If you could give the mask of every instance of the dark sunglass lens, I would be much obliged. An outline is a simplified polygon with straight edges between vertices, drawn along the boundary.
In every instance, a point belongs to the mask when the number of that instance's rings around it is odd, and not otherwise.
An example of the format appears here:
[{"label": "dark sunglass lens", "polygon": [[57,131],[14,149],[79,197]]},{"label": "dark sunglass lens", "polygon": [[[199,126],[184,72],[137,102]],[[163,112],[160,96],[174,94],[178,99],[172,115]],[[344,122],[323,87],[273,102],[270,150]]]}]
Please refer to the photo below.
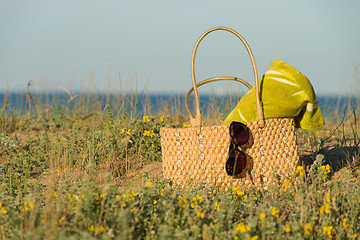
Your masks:
[{"label": "dark sunglass lens", "polygon": [[230,152],[229,155],[228,159],[226,163],[226,170],[227,174],[232,176],[237,175],[239,175],[245,169],[246,163],[246,157],[244,153],[238,150],[234,150]]},{"label": "dark sunglass lens", "polygon": [[233,122],[230,127],[230,134],[232,138],[233,141],[238,145],[242,145],[246,143],[249,139],[249,131],[247,127],[243,124],[238,122]]}]

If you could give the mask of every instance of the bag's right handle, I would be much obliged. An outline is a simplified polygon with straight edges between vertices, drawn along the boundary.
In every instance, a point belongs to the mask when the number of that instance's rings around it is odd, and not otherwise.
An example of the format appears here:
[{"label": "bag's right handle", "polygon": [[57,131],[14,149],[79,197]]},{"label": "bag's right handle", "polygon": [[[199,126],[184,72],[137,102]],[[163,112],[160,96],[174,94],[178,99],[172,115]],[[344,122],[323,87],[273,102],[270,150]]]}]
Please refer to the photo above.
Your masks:
[{"label": "bag's right handle", "polygon": [[257,113],[257,119],[259,122],[260,127],[264,127],[265,123],[264,122],[264,116],[263,112],[262,103],[260,99],[260,90],[257,69],[253,55],[249,46],[244,38],[240,34],[233,30],[229,28],[223,27],[215,27],[203,33],[197,41],[192,52],[191,67],[192,80],[195,97],[196,105],[196,115],[194,119],[192,115],[190,110],[189,113],[189,117],[191,122],[194,127],[201,127],[201,114],[197,86],[195,78],[195,57],[198,46],[201,40],[208,34],[214,31],[218,30],[222,30],[230,32],[237,36],[241,40],[245,46],[247,50],[251,60],[254,73],[255,83],[256,99],[257,105],[256,109]]}]

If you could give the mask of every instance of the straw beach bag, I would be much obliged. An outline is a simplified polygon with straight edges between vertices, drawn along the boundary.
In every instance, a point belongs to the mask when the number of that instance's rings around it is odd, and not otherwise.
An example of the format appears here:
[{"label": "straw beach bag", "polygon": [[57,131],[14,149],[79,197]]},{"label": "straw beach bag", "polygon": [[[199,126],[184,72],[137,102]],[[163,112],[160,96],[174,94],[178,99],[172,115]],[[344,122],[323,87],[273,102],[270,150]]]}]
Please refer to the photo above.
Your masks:
[{"label": "straw beach bag", "polygon": [[[231,29],[223,27],[216,27],[207,31],[198,39],[193,50],[191,64],[192,78],[193,88],[188,92],[185,102],[189,115],[192,128],[162,128],[160,132],[161,138],[163,169],[164,178],[171,181],[174,186],[183,187],[204,182],[208,185],[214,185],[220,189],[224,189],[228,187],[241,186],[246,187],[253,186],[257,188],[267,188],[272,182],[283,181],[293,173],[298,161],[294,119],[292,118],[280,118],[264,119],[259,82],[256,65],[251,51],[245,39],[238,33]],[[231,140],[230,135],[229,126],[201,126],[202,119],[199,103],[199,97],[197,88],[206,83],[223,80],[234,80],[244,84],[250,88],[251,86],[245,81],[235,77],[218,77],[205,80],[199,83],[195,82],[194,62],[197,49],[200,42],[206,35],[217,30],[223,30],[235,34],[242,42],[245,46],[251,59],[255,80],[256,99],[257,107],[254,111],[257,111],[257,121],[246,123],[252,135],[253,143],[251,147],[246,149],[246,154],[252,158],[251,169],[241,176],[237,178],[228,175],[225,169],[225,165],[228,157],[229,148]],[[188,101],[191,91],[195,92],[196,114],[194,118],[190,110]]]}]

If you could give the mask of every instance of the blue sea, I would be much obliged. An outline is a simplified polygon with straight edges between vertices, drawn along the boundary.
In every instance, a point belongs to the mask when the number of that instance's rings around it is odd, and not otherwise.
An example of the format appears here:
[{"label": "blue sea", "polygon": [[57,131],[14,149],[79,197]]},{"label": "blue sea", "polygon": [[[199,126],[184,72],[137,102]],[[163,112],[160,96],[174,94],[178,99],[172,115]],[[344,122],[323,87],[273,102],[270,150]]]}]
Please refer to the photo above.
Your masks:
[{"label": "blue sea", "polygon": [[[121,108],[122,110],[136,112],[137,115],[141,116],[151,108],[151,113],[156,113],[160,111],[162,107],[173,108],[179,109],[185,111],[184,105],[185,95],[173,94],[130,94],[124,95],[100,93],[73,93],[72,96],[77,96],[70,102],[71,96],[65,93],[55,93],[44,92],[40,93],[31,93],[32,98],[46,108],[56,108],[60,109],[64,107],[73,108],[80,105],[85,105],[89,107],[95,105],[103,109],[108,103],[115,112]],[[356,108],[359,99],[355,97],[341,96],[333,96],[317,96],[322,113],[326,117],[332,114],[343,115],[345,111],[351,111]],[[5,102],[6,104],[5,111],[0,111],[0,114],[16,111],[23,115],[29,107],[25,92],[8,93],[2,92],[0,95],[0,109],[4,110]],[[239,98],[238,96],[229,97],[231,96],[202,95],[200,100],[200,106],[203,112],[210,111],[215,108],[208,107],[210,103],[221,109],[222,107],[227,108],[235,106]],[[189,100],[191,107],[194,99],[192,95]],[[35,105],[32,100],[31,107],[35,111]]]}]

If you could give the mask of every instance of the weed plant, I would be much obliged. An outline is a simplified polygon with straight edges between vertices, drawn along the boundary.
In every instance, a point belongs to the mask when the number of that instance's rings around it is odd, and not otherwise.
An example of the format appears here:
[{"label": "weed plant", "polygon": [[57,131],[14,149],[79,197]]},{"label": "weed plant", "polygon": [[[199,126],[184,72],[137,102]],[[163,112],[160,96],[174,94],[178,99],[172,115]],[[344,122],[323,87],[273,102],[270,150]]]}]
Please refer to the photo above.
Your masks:
[{"label": "weed plant", "polygon": [[[145,166],[161,163],[161,148],[159,132],[161,127],[188,127],[183,107],[174,100],[162,103],[162,111],[151,115],[151,107],[148,102],[143,104],[146,115],[140,116],[136,111],[137,98],[119,97],[120,111],[114,111],[109,103],[103,110],[96,101],[82,96],[69,99],[68,103],[54,107],[38,106],[39,110],[33,110],[23,114],[10,109],[6,101],[0,109],[0,239],[252,239],[360,239],[360,195],[358,139],[359,127],[357,121],[358,111],[354,108],[344,121],[330,123],[324,128],[317,131],[298,131],[299,151],[302,159],[291,180],[279,185],[274,185],[267,189],[243,189],[235,187],[219,192],[214,187],[203,184],[185,189],[172,188],[161,176],[157,178],[143,170]],[[212,115],[207,115],[204,122],[212,124],[226,114],[211,106]],[[136,185],[126,186],[130,182]],[[128,175],[135,171],[136,175]]]}]

